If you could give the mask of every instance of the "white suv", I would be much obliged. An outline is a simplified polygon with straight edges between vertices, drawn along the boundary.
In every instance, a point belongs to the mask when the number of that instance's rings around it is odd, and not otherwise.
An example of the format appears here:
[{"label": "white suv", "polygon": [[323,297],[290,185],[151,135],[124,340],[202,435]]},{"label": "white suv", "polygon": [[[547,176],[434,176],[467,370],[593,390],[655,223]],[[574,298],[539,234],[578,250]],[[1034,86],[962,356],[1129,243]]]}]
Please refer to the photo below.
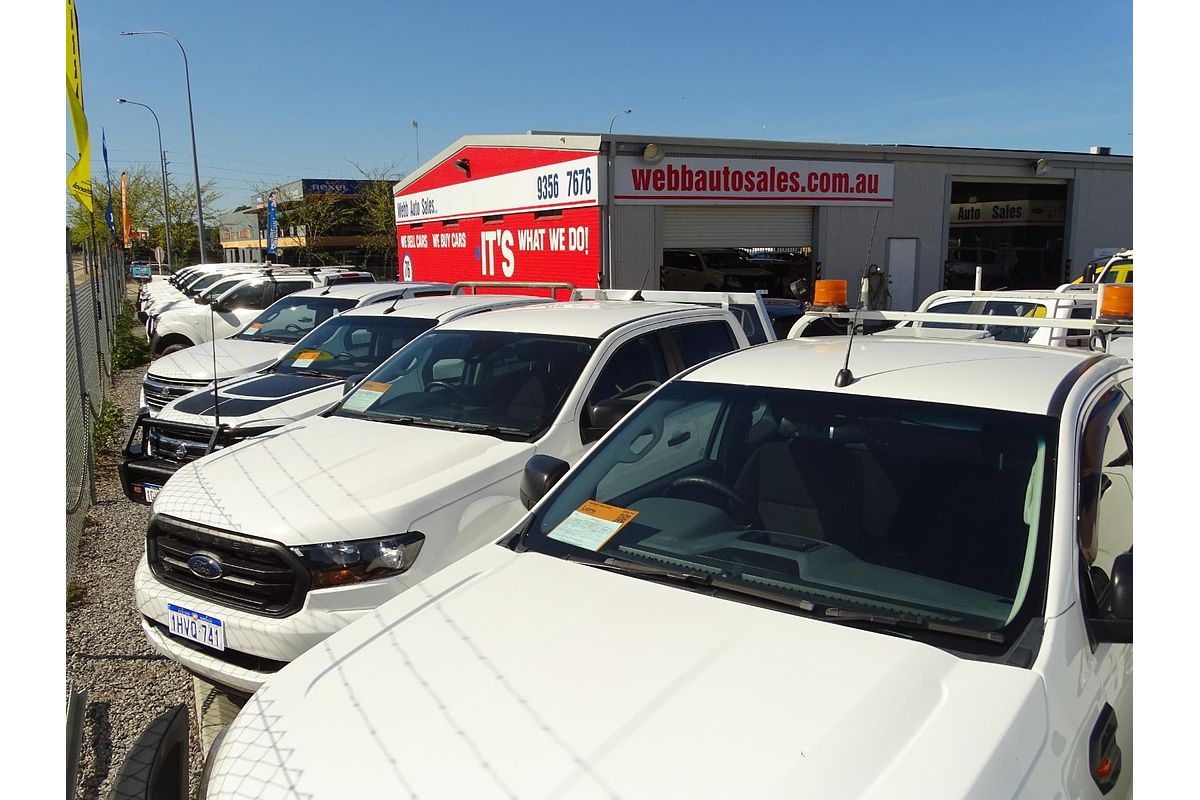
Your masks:
[{"label": "white suv", "polygon": [[260,313],[244,328],[234,335],[186,348],[158,358],[149,367],[143,382],[143,394],[140,406],[153,415],[170,401],[210,384],[215,378],[222,380],[254,372],[270,365],[312,329],[337,313],[360,306],[403,298],[444,295],[450,292],[449,284],[431,283],[368,282],[364,283],[338,284],[301,290],[279,299]]},{"label": "white suv", "polygon": [[[847,351],[846,338],[790,340],[729,354],[677,378],[650,397],[549,491],[564,467],[540,455],[529,463],[522,491],[530,510],[497,545],[484,547],[324,641],[265,682],[215,745],[200,795],[208,800],[368,797],[882,798],[1128,798],[1132,783],[1132,367],[1124,359],[1064,348],[867,336],[852,343],[849,385],[834,386]],[[289,495],[263,487],[282,510]]]},{"label": "white suv", "polygon": [[757,327],[771,328],[758,295],[709,296],[715,307],[677,303],[603,299],[538,305],[473,315],[438,326],[400,350],[329,411],[185,464],[167,482],[152,505],[146,552],[135,577],[135,596],[145,634],[154,648],[209,681],[241,693],[253,692],[272,672],[328,636],[429,575],[491,541],[523,513],[517,496],[524,463],[534,454],[550,454],[569,463],[580,458],[613,423],[671,375],[721,353],[750,345],[730,305],[757,316]]}]

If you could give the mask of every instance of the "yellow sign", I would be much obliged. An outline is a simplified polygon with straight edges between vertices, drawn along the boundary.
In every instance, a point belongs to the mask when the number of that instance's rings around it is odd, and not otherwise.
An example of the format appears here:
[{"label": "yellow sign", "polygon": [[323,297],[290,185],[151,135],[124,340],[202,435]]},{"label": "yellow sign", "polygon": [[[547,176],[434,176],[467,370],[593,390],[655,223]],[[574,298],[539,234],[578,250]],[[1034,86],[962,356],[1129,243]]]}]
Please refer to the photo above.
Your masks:
[{"label": "yellow sign", "polygon": [[67,181],[68,190],[90,213],[93,209],[90,164],[90,146],[87,120],[84,112],[77,16],[73,0],[67,0],[66,9],[67,60],[66,65],[66,88],[79,156],[77,161],[68,174]]}]

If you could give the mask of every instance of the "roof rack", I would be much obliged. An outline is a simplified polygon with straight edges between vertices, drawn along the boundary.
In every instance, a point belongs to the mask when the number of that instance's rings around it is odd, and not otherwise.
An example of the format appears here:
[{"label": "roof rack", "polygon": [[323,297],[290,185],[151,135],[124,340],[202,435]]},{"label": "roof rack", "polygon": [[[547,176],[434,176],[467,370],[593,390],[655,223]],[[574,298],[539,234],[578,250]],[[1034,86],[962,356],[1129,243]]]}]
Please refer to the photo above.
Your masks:
[{"label": "roof rack", "polygon": [[566,282],[529,282],[507,281],[462,281],[454,284],[449,291],[451,295],[467,294],[476,295],[479,288],[494,289],[549,289],[551,298],[557,301],[557,291],[566,290],[569,294],[567,300],[573,300],[578,291],[573,284]]}]

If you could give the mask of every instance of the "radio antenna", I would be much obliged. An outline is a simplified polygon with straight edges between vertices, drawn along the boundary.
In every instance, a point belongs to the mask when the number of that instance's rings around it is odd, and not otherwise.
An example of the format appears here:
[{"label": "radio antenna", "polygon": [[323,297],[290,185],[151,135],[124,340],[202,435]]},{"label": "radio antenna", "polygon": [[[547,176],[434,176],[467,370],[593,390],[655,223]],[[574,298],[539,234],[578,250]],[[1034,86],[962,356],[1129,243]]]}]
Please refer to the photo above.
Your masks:
[{"label": "radio antenna", "polygon": [[219,430],[220,426],[219,407],[219,385],[216,353],[215,320],[215,300],[210,302],[209,306],[210,310],[210,326],[212,354],[213,374],[214,421],[214,428]]},{"label": "radio antenna", "polygon": [[849,362],[853,340],[858,325],[859,315],[865,303],[868,291],[867,271],[873,246],[873,241],[877,226],[879,210],[877,209],[875,214],[862,274],[860,281],[860,291],[859,302],[851,322],[850,331],[843,367],[835,377],[834,385],[838,388],[843,388],[853,383],[855,379],[849,367]]}]

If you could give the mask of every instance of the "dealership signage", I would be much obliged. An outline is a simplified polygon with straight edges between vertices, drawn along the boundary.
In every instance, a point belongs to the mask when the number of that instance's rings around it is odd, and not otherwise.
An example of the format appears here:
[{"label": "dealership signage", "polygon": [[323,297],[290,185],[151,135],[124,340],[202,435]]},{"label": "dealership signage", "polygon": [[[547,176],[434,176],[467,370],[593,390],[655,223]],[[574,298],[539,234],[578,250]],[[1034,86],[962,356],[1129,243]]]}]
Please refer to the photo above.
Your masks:
[{"label": "dealership signage", "polygon": [[894,199],[894,169],[891,163],[821,161],[766,158],[719,158],[700,156],[674,156],[652,164],[639,157],[619,156],[615,165],[614,202],[628,204],[799,205],[890,206]]},{"label": "dealership signage", "polygon": [[1013,200],[981,203],[955,203],[950,206],[950,226],[997,226],[1060,225],[1064,223],[1065,215],[1065,202],[1060,200]]},{"label": "dealership signage", "polygon": [[[603,192],[603,174],[597,154],[577,159],[463,182],[398,196],[395,200],[395,220],[398,225],[457,219],[468,217],[596,206]],[[469,159],[464,159],[461,169],[469,175]]]}]

